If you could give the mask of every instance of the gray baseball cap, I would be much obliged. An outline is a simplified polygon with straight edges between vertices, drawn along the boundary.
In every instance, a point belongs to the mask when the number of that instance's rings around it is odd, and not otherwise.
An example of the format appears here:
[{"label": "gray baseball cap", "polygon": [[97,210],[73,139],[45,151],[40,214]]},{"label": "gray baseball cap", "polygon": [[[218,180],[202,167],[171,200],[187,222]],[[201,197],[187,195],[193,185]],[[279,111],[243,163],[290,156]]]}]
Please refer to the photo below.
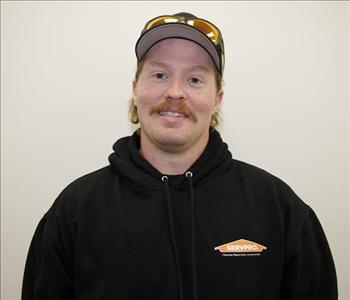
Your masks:
[{"label": "gray baseball cap", "polygon": [[222,36],[220,30],[213,24],[206,20],[198,18],[190,13],[183,12],[172,15],[165,15],[154,18],[147,22],[139,38],[136,43],[135,50],[138,61],[142,60],[150,49],[157,43],[163,40],[171,38],[180,38],[194,42],[203,48],[211,57],[219,73],[223,76],[224,64],[224,45]]}]

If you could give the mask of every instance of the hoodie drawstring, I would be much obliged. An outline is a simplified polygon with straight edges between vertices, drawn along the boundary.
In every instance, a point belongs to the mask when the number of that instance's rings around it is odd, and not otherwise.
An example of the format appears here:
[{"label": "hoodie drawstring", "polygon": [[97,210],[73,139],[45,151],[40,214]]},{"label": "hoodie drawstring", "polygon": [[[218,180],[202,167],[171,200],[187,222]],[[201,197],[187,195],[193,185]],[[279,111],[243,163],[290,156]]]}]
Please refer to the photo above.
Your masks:
[{"label": "hoodie drawstring", "polygon": [[189,186],[190,197],[191,213],[191,257],[192,267],[193,289],[193,299],[196,300],[198,299],[197,291],[197,270],[196,253],[195,232],[195,202],[193,184],[192,179],[193,173],[188,171],[185,175],[188,180]]},{"label": "hoodie drawstring", "polygon": [[178,250],[176,241],[175,236],[174,226],[173,213],[171,201],[168,181],[168,177],[166,176],[162,176],[162,180],[164,183],[166,199],[168,214],[170,230],[172,244],[174,253],[176,270],[178,282],[178,288],[179,292],[180,300],[184,300],[181,271],[180,266]]},{"label": "hoodie drawstring", "polygon": [[[189,186],[190,199],[191,211],[191,256],[192,268],[193,290],[193,300],[198,300],[197,279],[196,247],[195,240],[195,202],[193,184],[192,179],[193,173],[188,171],[184,174],[188,180]],[[170,230],[172,244],[174,253],[178,284],[180,300],[184,300],[183,287],[183,281],[181,273],[178,250],[176,241],[175,236],[173,215],[173,211],[172,207],[169,187],[168,178],[167,176],[162,176],[162,180],[164,183],[166,199],[168,214]]]}]

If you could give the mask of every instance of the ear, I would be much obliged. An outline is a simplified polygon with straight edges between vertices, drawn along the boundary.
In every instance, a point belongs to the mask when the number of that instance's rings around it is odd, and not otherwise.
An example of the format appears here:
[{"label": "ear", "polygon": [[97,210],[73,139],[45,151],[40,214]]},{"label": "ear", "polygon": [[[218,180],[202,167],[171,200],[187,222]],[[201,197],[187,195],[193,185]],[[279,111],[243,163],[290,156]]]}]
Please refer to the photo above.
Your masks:
[{"label": "ear", "polygon": [[134,105],[138,106],[137,105],[137,102],[136,104],[137,100],[136,93],[137,84],[136,80],[133,80],[132,85],[132,91],[133,97],[134,101],[133,99]]},{"label": "ear", "polygon": [[221,89],[217,94],[215,100],[215,110],[218,110],[220,107],[221,106],[224,93],[223,89],[222,91]]}]

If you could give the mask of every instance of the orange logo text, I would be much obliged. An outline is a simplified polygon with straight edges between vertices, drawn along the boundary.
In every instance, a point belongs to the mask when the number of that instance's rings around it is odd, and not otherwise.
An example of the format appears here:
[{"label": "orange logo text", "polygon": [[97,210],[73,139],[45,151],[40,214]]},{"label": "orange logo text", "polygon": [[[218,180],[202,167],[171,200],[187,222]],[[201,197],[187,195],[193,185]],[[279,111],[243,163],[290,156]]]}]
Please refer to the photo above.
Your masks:
[{"label": "orange logo text", "polygon": [[262,251],[267,249],[267,247],[251,241],[243,239],[240,239],[235,241],[218,246],[213,249],[218,250],[222,253],[261,253]]}]

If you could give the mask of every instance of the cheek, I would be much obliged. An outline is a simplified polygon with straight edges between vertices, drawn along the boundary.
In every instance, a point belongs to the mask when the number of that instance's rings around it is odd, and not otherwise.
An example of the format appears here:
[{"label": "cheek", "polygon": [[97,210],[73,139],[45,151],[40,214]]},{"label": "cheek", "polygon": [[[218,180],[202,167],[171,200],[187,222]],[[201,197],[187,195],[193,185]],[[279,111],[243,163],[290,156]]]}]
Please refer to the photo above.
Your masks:
[{"label": "cheek", "polygon": [[192,91],[190,92],[190,96],[192,99],[196,99],[196,101],[192,101],[192,106],[198,113],[202,113],[204,115],[210,114],[210,115],[214,113],[216,109],[215,107],[217,94],[216,91],[216,86],[213,81],[213,84],[211,85],[206,86],[204,89],[200,90]]},{"label": "cheek", "polygon": [[205,115],[212,115],[215,111],[215,95],[211,96],[208,96],[208,94],[203,94],[203,95],[198,97],[198,94],[197,97],[197,101],[193,101],[192,107],[197,113]]},{"label": "cheek", "polygon": [[161,98],[162,94],[159,88],[157,89],[150,86],[146,86],[140,85],[135,91],[135,105],[141,108],[142,107],[146,106],[153,105]]}]

